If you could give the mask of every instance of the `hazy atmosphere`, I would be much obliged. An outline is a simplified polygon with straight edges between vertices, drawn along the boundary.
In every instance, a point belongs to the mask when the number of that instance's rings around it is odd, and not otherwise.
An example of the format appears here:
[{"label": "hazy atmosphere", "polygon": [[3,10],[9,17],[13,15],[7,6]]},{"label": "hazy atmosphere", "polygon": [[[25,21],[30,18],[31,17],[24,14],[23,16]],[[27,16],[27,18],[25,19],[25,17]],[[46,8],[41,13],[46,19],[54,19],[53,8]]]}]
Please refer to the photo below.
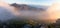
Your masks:
[{"label": "hazy atmosphere", "polygon": [[[56,28],[60,28],[60,23],[59,25],[60,19],[60,0],[0,0],[0,20],[1,24],[0,22],[0,28]],[[59,27],[57,27],[57,26],[58,26]]]}]

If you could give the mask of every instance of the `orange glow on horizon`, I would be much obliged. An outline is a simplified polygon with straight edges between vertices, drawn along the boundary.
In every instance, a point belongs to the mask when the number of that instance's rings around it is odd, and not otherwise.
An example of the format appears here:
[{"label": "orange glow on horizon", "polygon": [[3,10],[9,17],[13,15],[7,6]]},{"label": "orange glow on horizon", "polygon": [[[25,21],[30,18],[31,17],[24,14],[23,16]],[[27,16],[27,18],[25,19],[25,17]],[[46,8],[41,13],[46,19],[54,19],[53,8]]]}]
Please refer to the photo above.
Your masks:
[{"label": "orange glow on horizon", "polygon": [[58,3],[54,3],[51,7],[50,5],[50,9],[49,7],[47,11],[49,14],[51,19],[54,20],[58,20],[56,19],[60,18],[60,4]]}]

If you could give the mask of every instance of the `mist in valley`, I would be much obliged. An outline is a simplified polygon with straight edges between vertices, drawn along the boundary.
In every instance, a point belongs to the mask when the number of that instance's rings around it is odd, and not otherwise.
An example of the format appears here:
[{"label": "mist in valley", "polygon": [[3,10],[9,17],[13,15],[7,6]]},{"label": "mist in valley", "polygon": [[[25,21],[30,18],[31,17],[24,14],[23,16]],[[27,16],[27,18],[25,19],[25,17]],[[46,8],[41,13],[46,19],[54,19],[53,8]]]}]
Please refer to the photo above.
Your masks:
[{"label": "mist in valley", "polygon": [[[5,23],[9,25],[9,24],[18,23],[18,24],[21,23],[21,21],[24,22],[24,23],[22,23],[23,24],[25,23],[26,20],[28,22],[31,23],[34,22],[38,24],[38,23],[42,23],[42,24],[55,23],[57,21],[57,19],[59,19],[60,15],[59,15],[59,11],[58,11],[59,10],[58,8],[60,7],[55,4],[54,4],[52,6],[42,6],[42,7],[41,6],[38,8],[38,6],[37,7],[35,6],[26,5],[26,4],[16,4],[17,3],[9,4],[4,2],[0,2],[0,20],[2,23]],[[54,8],[55,8],[55,9]],[[57,8],[57,9],[56,8]],[[57,9],[58,9],[58,10]],[[19,21],[20,21],[20,22]],[[19,22],[19,23],[18,22]],[[34,23],[33,24],[34,24]],[[4,25],[5,25],[5,24]],[[21,24],[20,24],[21,25]],[[18,27],[18,26],[17,27]]]}]

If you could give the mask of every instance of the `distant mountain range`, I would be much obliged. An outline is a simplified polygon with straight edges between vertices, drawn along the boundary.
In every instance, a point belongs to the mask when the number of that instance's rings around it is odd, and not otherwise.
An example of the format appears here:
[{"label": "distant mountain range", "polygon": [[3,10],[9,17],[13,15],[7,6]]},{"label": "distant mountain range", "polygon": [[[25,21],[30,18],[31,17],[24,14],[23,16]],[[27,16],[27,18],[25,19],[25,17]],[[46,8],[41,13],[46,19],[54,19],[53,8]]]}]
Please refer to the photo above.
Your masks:
[{"label": "distant mountain range", "polygon": [[9,4],[12,6],[20,10],[38,10],[42,11],[46,10],[49,6],[45,6],[39,5],[30,5],[22,4],[12,3],[14,4]]}]

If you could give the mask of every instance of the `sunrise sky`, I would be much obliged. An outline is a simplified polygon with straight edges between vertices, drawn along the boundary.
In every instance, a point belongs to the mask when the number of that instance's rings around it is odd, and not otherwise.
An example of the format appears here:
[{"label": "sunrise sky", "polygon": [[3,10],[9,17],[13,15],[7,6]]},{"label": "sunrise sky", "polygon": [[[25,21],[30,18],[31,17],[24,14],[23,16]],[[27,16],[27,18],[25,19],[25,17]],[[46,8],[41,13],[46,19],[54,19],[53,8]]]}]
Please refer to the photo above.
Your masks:
[{"label": "sunrise sky", "polygon": [[0,0],[1,1],[2,1],[12,4],[10,3],[14,3],[25,4],[29,4],[40,5],[50,5],[54,3],[55,2],[56,2],[60,3],[60,0]]}]

